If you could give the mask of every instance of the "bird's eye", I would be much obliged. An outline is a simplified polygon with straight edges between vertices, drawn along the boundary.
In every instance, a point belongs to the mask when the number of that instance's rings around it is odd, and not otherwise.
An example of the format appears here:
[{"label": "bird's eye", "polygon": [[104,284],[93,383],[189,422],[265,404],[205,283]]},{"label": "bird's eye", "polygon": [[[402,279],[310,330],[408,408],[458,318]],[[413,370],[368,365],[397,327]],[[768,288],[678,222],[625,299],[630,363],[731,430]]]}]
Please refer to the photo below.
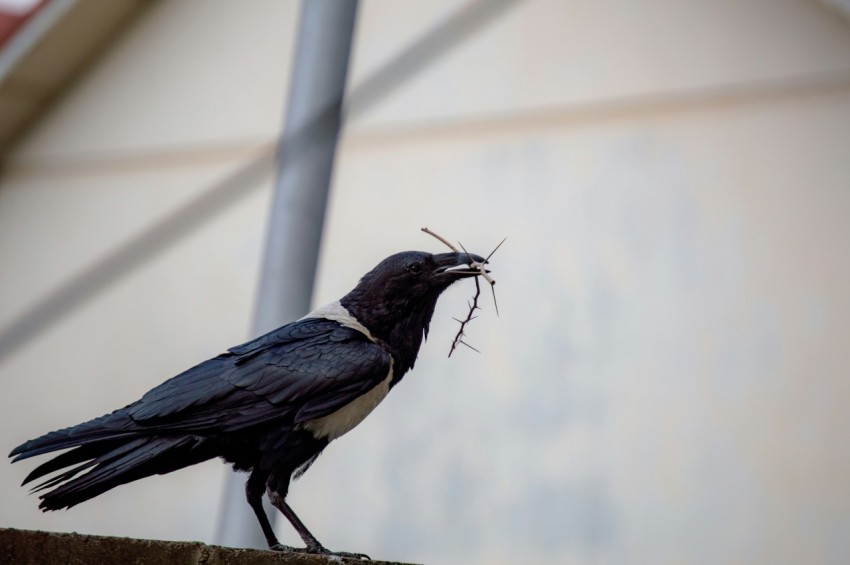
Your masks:
[{"label": "bird's eye", "polygon": [[413,274],[417,275],[421,273],[422,271],[422,267],[421,263],[417,262],[415,262],[408,264],[405,268],[405,270]]}]

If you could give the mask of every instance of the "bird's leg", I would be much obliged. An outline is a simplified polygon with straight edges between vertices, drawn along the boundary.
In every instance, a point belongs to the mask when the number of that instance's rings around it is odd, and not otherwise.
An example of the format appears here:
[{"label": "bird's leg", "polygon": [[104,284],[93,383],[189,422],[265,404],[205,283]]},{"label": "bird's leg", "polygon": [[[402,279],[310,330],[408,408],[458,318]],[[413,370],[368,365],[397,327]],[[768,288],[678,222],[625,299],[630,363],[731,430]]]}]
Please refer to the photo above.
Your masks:
[{"label": "bird's leg", "polygon": [[268,493],[271,502],[290,522],[305,543],[305,552],[368,560],[371,560],[367,555],[358,553],[340,552],[333,552],[327,549],[315,538],[298,517],[289,505],[285,502],[285,498],[276,492],[270,489]]},{"label": "bird's leg", "polygon": [[311,553],[330,553],[311,533],[290,507],[285,501],[284,497],[273,491],[269,490],[268,494],[271,502],[290,522],[304,542],[306,546],[307,551]]},{"label": "bird's leg", "polygon": [[268,473],[253,469],[246,484],[246,495],[247,501],[253,510],[259,522],[267,542],[270,549],[279,551],[284,550],[292,550],[293,548],[280,544],[275,535],[273,529],[264,509],[262,503],[262,495],[265,489],[265,484],[268,477]]}]

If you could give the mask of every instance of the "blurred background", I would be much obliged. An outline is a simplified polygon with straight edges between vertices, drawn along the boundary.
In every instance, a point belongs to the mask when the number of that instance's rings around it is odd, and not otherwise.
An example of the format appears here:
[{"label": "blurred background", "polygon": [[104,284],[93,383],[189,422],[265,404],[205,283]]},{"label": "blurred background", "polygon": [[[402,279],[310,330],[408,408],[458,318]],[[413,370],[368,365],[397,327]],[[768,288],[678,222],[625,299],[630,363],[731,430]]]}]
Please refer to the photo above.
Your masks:
[{"label": "blurred background", "polygon": [[[468,327],[468,339],[482,354],[464,348],[445,358],[474,286],[457,284],[442,298],[415,370],[363,424],[332,446],[292,488],[289,501],[321,541],[331,548],[365,552],[377,558],[436,563],[848,563],[850,558],[850,5],[845,0],[427,1],[364,0],[359,7],[348,85],[359,97],[340,138],[314,296],[316,305],[338,299],[384,256],[406,249],[445,250],[418,229],[425,225],[483,255],[508,238],[493,260],[501,317],[483,296],[481,316]],[[0,437],[4,454],[24,440],[122,407],[168,377],[249,338],[275,169],[271,156],[283,121],[300,5],[294,1],[2,0],[0,12]],[[34,464],[0,465],[0,526],[213,543],[228,468],[217,461],[121,487],[67,512],[42,514],[20,483]],[[380,94],[359,87],[390,68],[398,79]],[[403,55],[429,39],[435,46],[411,63]],[[279,520],[281,541],[298,545],[296,533]]]}]

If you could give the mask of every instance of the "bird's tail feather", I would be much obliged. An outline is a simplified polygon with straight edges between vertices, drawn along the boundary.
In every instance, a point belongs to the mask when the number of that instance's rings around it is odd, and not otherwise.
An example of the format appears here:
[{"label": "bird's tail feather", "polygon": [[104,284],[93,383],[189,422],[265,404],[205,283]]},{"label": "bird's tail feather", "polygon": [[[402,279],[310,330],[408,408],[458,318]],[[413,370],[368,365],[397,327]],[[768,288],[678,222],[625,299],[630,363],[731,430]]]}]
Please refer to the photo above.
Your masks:
[{"label": "bird's tail feather", "polygon": [[47,491],[40,495],[40,507],[45,511],[71,507],[122,484],[155,474],[162,474],[212,458],[216,453],[209,439],[196,435],[141,428],[122,409],[79,425],[49,433],[18,446],[10,454],[17,461],[38,455],[70,448],[74,448],[40,465],[27,476],[24,485],[58,471],[62,471],[33,487],[33,492]]},{"label": "bird's tail feather", "polygon": [[156,436],[138,437],[128,440],[103,441],[82,446],[61,455],[41,465],[28,476],[24,483],[37,479],[53,471],[73,466],[69,469],[35,486],[33,492],[54,489],[40,495],[41,502],[39,506],[44,511],[71,507],[101,494],[117,486],[155,474],[164,474],[212,458],[215,454],[209,449],[205,448],[206,440],[196,436]]},{"label": "bird's tail feather", "polygon": [[26,442],[13,449],[9,456],[14,457],[13,462],[39,455],[72,447],[76,447],[98,442],[123,439],[139,435],[132,419],[126,416],[126,409],[122,409],[78,425],[54,431],[32,440]]}]

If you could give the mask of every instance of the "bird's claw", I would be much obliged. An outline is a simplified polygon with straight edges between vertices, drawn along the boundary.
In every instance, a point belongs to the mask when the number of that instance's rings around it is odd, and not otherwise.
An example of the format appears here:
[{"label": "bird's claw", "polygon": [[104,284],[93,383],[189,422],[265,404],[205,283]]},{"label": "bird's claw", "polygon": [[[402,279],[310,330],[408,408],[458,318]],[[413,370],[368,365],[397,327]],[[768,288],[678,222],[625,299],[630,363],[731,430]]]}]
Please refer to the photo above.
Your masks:
[{"label": "bird's claw", "polygon": [[371,559],[368,555],[360,553],[346,552],[331,552],[328,554],[338,556],[345,558],[361,560],[366,561],[371,561]]},{"label": "bird's claw", "polygon": [[299,549],[294,547],[285,545],[280,543],[277,543],[268,547],[271,551],[290,552],[299,551]]},{"label": "bird's claw", "polygon": [[310,554],[319,554],[334,557],[371,561],[371,559],[367,554],[339,551],[331,551],[321,545],[311,545],[304,548],[294,549],[294,551]]},{"label": "bird's claw", "polygon": [[273,551],[302,553],[305,554],[317,554],[348,559],[353,559],[371,561],[371,559],[367,554],[339,551],[340,552],[331,551],[320,545],[313,545],[302,548],[295,547],[277,543],[268,548]]}]

